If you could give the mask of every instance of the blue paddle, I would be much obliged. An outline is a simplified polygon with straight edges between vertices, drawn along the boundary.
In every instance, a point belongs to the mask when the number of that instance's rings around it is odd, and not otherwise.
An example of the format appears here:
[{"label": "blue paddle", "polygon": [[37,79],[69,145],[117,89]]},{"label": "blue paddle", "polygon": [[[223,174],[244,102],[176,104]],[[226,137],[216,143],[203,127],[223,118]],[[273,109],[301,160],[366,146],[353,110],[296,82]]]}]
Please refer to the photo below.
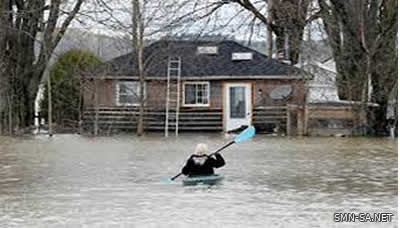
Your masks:
[{"label": "blue paddle", "polygon": [[[209,156],[211,156],[221,151],[226,148],[235,143],[239,143],[247,140],[251,138],[255,135],[255,129],[253,126],[249,126],[238,135],[231,141],[216,151],[210,154]],[[163,180],[163,182],[171,182],[175,180],[177,178],[183,174],[181,173],[178,174],[174,176],[174,177]]]}]

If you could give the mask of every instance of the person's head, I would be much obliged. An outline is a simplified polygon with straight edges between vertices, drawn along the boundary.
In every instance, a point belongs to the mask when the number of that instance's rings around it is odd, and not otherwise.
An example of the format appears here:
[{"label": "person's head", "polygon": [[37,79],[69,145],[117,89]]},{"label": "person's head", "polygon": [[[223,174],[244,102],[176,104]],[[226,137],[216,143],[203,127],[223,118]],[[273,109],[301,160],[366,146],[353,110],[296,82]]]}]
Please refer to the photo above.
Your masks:
[{"label": "person's head", "polygon": [[198,155],[206,155],[206,154],[208,150],[208,149],[207,145],[203,143],[199,143],[199,145],[198,143],[195,149],[195,154]]}]

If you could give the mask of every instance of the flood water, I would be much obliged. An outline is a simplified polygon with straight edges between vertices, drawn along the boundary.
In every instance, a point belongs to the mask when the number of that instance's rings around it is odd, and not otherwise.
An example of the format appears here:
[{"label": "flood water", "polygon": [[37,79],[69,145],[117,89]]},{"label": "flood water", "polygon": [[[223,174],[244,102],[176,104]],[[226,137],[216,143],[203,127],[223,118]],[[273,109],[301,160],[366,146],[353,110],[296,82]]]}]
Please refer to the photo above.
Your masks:
[{"label": "flood water", "polygon": [[[258,135],[253,140],[229,147],[223,153],[227,165],[217,171],[227,178],[218,186],[200,186],[182,187],[181,179],[169,184],[159,181],[178,173],[198,141],[207,143],[210,149],[216,149],[229,140],[228,136],[218,134],[202,135],[187,134],[166,139],[159,135],[149,135],[139,139],[133,136],[99,137],[95,138],[73,135],[57,135],[51,139],[45,136],[35,136],[23,138],[0,138],[0,227],[7,227],[287,227],[397,227],[397,140],[384,138],[283,138]],[[394,221],[390,223],[333,223],[334,212],[394,212]]]}]

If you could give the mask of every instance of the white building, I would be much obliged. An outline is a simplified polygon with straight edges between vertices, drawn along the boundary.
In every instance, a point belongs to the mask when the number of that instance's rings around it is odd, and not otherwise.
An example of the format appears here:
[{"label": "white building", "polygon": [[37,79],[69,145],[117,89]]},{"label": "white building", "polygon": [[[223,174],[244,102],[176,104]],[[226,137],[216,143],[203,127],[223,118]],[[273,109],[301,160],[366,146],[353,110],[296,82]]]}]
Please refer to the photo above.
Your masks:
[{"label": "white building", "polygon": [[307,83],[308,91],[307,98],[307,102],[310,103],[339,102],[339,97],[337,88],[336,83],[336,66],[334,61],[332,58],[328,60],[323,62],[315,62],[307,63],[302,66],[302,69],[312,74],[314,78]]}]

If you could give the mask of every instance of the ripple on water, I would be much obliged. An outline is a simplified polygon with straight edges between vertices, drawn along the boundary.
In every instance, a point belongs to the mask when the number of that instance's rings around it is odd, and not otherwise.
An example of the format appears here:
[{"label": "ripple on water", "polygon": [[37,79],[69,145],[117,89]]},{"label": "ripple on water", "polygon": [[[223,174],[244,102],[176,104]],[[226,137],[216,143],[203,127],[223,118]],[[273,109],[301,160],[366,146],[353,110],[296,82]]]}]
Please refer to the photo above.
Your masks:
[{"label": "ripple on water", "polygon": [[169,184],[160,182],[163,178],[176,175],[199,140],[209,144],[210,149],[215,149],[229,139],[217,134],[201,136],[187,134],[175,139],[166,139],[153,134],[140,139],[131,136],[105,137],[95,138],[57,134],[52,140],[45,137],[12,139],[0,138],[0,223],[8,227],[113,227],[206,227],[338,227],[332,220],[332,213],[353,211],[362,212],[397,212],[397,142],[384,139],[358,138],[271,138],[260,136],[249,142],[232,146],[223,153],[228,164],[219,171],[226,177],[222,185],[183,187],[179,179]]}]

